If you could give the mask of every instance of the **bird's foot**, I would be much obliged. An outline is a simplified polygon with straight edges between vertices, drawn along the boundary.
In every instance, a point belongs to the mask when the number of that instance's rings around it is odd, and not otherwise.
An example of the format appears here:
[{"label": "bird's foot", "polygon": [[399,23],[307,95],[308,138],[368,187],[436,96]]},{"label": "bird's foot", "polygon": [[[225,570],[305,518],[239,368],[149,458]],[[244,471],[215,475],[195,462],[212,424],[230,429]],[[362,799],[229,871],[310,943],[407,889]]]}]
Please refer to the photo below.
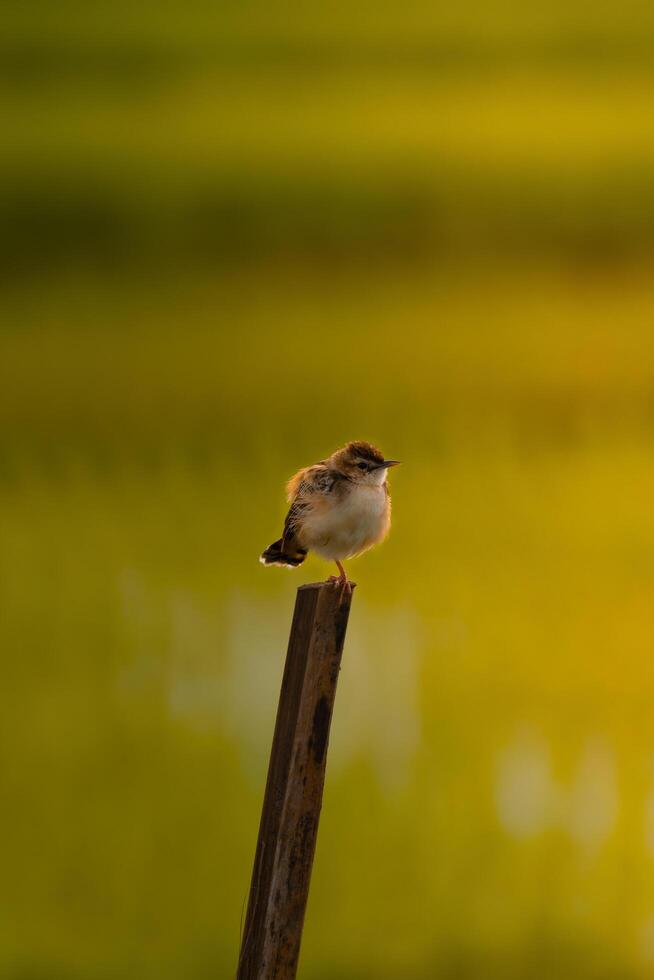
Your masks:
[{"label": "bird's foot", "polygon": [[333,575],[328,577],[327,581],[334,586],[339,586],[340,588],[339,604],[342,604],[345,596],[351,597],[353,589],[350,580],[345,576],[337,576]]}]

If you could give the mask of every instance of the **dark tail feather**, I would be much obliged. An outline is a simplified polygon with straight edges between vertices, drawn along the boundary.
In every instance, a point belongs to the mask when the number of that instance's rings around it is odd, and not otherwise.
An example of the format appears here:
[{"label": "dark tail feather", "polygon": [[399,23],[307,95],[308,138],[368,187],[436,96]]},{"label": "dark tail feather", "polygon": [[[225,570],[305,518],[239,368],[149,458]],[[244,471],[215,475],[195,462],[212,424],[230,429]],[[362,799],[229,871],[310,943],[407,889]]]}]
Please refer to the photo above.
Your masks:
[{"label": "dark tail feather", "polygon": [[287,543],[287,550],[283,551],[283,539],[279,539],[273,543],[264,551],[260,557],[260,561],[266,565],[276,565],[284,567],[296,567],[304,562],[307,552],[305,549],[297,548],[291,548],[289,543]]}]

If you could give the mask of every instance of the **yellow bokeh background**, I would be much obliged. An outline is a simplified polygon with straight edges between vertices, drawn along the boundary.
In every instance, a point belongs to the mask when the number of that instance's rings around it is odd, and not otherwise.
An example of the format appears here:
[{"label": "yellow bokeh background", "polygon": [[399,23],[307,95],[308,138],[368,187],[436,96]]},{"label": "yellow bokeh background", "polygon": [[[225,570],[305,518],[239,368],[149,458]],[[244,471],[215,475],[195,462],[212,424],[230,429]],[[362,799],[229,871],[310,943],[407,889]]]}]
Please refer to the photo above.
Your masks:
[{"label": "yellow bokeh background", "polygon": [[0,976],[9,980],[213,980],[234,974],[295,587],[333,571],[313,557],[294,573],[260,567],[257,555],[280,532],[287,476],[352,438],[368,439],[405,464],[391,473],[395,524],[387,544],[350,565],[357,583],[333,724],[325,797],[300,967],[305,980],[642,980],[654,969],[654,508],[654,130],[652,126],[654,9],[645,3],[439,4],[203,2],[84,4],[28,1],[7,10],[0,33],[4,144],[1,166],[2,259],[0,349],[0,645],[4,674],[1,692]]}]

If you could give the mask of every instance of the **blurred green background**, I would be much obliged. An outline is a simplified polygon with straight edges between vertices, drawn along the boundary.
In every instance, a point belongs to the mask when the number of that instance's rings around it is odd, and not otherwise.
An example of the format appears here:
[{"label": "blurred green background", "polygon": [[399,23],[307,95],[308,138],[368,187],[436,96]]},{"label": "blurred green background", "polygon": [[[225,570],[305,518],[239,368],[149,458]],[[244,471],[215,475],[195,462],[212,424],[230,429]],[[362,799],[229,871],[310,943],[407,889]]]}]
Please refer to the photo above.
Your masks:
[{"label": "blurred green background", "polygon": [[654,970],[654,467],[654,125],[654,6],[640,2],[444,3],[140,2],[25,2],[3,5],[0,50],[4,142],[0,166],[2,324],[0,328],[0,730],[0,976],[9,980],[213,980],[234,974],[295,587],[333,571],[312,557],[297,573],[261,568],[256,558],[282,526],[284,479],[352,437],[369,439],[406,464],[392,474],[395,526],[387,544],[349,567],[358,582],[333,725],[325,800],[301,961],[304,980],[639,980]]}]

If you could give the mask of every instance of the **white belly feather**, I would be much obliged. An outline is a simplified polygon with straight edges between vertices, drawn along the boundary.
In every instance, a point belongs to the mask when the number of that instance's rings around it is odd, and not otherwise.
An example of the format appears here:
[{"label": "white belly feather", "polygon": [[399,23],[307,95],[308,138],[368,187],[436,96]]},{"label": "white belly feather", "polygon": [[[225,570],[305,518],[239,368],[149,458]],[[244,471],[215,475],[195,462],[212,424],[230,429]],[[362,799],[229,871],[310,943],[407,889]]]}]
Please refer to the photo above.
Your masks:
[{"label": "white belly feather", "polygon": [[327,508],[317,508],[305,518],[302,529],[302,543],[323,558],[330,560],[343,560],[358,555],[382,539],[387,533],[390,522],[390,501],[385,488],[381,487],[356,487],[346,497],[337,500]]}]

